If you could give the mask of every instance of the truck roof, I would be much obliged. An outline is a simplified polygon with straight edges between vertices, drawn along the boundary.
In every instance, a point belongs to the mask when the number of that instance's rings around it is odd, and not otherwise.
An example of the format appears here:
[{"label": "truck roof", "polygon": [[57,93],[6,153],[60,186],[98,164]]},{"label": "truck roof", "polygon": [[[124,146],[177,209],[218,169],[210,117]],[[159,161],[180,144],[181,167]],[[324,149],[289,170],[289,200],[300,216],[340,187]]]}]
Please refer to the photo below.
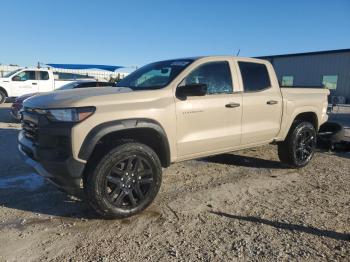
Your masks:
[{"label": "truck roof", "polygon": [[39,67],[21,67],[17,69],[23,70],[26,69],[24,70],[28,70],[43,71],[52,71],[52,70],[51,68],[43,67],[37,68]]},{"label": "truck roof", "polygon": [[228,59],[241,60],[255,62],[263,62],[265,63],[269,61],[261,59],[248,57],[239,56],[235,56],[231,55],[232,56],[226,55],[210,55],[208,56],[202,56],[186,57],[170,59],[161,60],[162,63],[162,61],[177,60],[192,60],[194,61],[202,59],[221,59],[225,58]]}]

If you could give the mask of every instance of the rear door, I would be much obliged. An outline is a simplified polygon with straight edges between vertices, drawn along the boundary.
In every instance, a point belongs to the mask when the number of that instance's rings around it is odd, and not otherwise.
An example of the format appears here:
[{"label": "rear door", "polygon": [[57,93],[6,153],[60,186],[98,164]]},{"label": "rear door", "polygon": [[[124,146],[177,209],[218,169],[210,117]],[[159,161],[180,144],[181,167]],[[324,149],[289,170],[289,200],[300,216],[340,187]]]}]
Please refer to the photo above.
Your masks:
[{"label": "rear door", "polygon": [[264,63],[253,62],[249,61],[238,61],[238,66],[241,73],[241,79],[243,86],[243,98],[242,133],[242,145],[258,144],[273,140],[279,132],[280,128],[282,112],[282,98],[278,82],[274,79],[270,79],[270,75],[274,74],[273,68]]},{"label": "rear door", "polygon": [[207,95],[203,96],[188,96],[185,100],[176,98],[177,132],[177,141],[178,157],[183,159],[190,157],[204,155],[215,152],[226,151],[240,144],[241,132],[242,96],[242,92],[234,92],[233,79],[229,61],[213,61],[198,65],[183,80],[178,86],[194,84],[206,84],[208,88]]},{"label": "rear door", "polygon": [[39,92],[46,92],[53,91],[53,87],[54,81],[53,79],[50,79],[50,75],[48,71],[37,71],[38,87]]},{"label": "rear door", "polygon": [[32,93],[37,93],[38,91],[38,82],[36,78],[36,71],[32,70],[25,70],[21,72],[12,77],[12,85],[14,92],[14,96],[19,96]]}]

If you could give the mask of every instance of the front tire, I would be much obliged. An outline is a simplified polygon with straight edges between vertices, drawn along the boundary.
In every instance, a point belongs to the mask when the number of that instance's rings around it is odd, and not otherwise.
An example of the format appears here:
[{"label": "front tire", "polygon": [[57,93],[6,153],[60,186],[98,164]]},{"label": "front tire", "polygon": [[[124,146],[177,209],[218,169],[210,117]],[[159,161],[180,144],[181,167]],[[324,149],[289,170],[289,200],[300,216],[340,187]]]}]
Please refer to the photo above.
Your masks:
[{"label": "front tire", "polygon": [[1,89],[0,92],[0,104],[1,104],[5,103],[6,99],[6,95]]},{"label": "front tire", "polygon": [[317,140],[316,131],[314,127],[311,123],[307,122],[296,121],[293,124],[285,140],[278,144],[278,154],[280,161],[287,164],[292,167],[296,168],[300,168],[305,166],[309,163],[313,156],[316,146]]},{"label": "front tire", "polygon": [[143,144],[133,142],[129,142],[120,145],[113,149],[103,157],[92,171],[88,174],[84,187],[89,203],[94,209],[99,214],[105,218],[125,218],[137,214],[149,206],[155,198],[160,188],[162,176],[162,168],[157,154],[149,147]]}]

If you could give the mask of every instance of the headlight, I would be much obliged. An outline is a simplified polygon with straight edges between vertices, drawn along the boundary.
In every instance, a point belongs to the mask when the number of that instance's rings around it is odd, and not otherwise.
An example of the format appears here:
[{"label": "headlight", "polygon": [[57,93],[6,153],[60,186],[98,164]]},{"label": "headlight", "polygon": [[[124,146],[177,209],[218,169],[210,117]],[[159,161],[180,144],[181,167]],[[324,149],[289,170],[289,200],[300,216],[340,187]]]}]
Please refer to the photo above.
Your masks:
[{"label": "headlight", "polygon": [[45,111],[41,113],[43,113],[47,116],[50,121],[59,122],[80,122],[92,115],[95,111],[95,107],[82,107],[80,108],[76,108],[56,109],[47,109],[42,111]]}]

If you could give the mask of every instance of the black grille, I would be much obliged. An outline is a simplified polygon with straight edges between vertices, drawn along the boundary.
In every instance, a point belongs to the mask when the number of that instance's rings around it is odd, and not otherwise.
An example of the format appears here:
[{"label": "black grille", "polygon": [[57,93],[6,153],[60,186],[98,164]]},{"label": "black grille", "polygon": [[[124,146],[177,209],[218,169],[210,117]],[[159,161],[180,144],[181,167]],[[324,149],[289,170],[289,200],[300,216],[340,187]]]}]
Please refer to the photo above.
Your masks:
[{"label": "black grille", "polygon": [[22,126],[23,132],[25,137],[35,142],[37,140],[38,130],[38,115],[33,109],[29,108],[25,108],[23,112],[22,113]]},{"label": "black grille", "polygon": [[38,128],[36,123],[27,120],[23,120],[22,125],[23,130],[24,132],[24,136],[29,139],[33,141],[36,141],[37,137]]}]

